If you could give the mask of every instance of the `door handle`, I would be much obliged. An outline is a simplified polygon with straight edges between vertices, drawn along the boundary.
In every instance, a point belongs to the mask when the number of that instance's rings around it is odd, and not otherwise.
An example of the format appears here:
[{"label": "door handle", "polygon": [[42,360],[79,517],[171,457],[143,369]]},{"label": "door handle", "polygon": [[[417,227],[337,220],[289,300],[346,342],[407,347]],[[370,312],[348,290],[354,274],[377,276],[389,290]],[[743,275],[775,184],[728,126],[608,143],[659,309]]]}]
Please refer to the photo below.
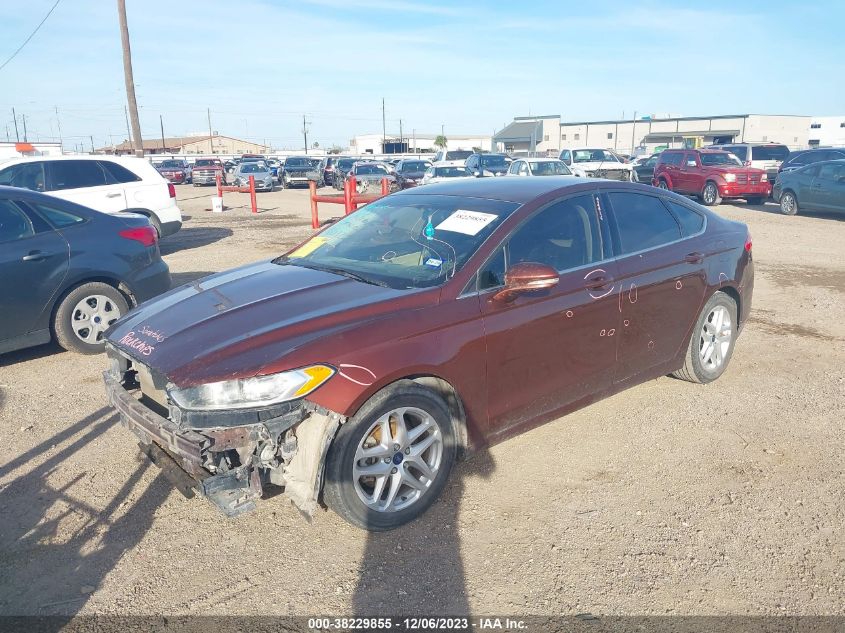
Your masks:
[{"label": "door handle", "polygon": [[52,255],[51,253],[47,253],[40,251],[31,251],[30,253],[22,257],[21,259],[26,262],[31,261],[40,261],[45,259]]},{"label": "door handle", "polygon": [[702,262],[704,258],[703,254],[699,252],[693,252],[688,254],[684,257],[684,261],[691,264],[697,264]]},{"label": "door handle", "polygon": [[598,277],[593,277],[585,281],[584,287],[591,290],[599,289],[605,287],[612,281],[608,278],[603,276]]},{"label": "door handle", "polygon": [[110,193],[105,195],[108,198],[114,198],[119,197],[123,195],[122,193]]}]

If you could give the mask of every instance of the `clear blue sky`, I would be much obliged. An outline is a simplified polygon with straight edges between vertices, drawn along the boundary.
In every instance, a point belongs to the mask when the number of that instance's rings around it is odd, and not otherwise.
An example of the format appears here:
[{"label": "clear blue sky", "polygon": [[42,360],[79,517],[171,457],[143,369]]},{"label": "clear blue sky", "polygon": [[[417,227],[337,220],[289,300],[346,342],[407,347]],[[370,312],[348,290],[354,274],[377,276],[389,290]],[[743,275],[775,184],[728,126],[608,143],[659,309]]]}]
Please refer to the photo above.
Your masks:
[{"label": "clear blue sky", "polygon": [[[223,134],[269,141],[276,147],[299,147],[303,112],[310,122],[309,142],[345,144],[354,134],[381,131],[381,98],[386,98],[388,133],[397,130],[400,117],[405,131],[460,133],[492,133],[520,114],[561,114],[565,120],[608,119],[638,113],[674,113],[686,115],[753,113],[828,115],[845,112],[845,44],[840,30],[845,23],[845,2],[834,0],[805,3],[782,0],[759,2],[628,0],[624,2],[446,2],[419,0],[169,0],[126,0],[143,136],[157,138],[162,114],[167,136],[207,131],[206,106],[211,108],[213,128]],[[14,139],[11,106],[26,115],[30,138],[58,136],[54,106],[58,107],[63,135],[71,144],[92,135],[97,146],[125,139],[125,96],[115,0],[62,0],[56,10],[23,51],[0,72],[0,135],[4,140],[7,123]],[[11,55],[52,6],[54,0],[0,3],[0,63]]]}]

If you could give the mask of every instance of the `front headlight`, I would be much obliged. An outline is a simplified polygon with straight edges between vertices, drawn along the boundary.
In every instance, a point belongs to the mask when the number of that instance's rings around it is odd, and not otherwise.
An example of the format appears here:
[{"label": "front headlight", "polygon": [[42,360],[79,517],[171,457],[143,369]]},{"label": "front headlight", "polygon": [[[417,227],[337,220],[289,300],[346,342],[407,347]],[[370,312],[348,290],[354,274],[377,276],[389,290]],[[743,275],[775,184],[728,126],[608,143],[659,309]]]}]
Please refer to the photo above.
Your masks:
[{"label": "front headlight", "polygon": [[767,182],[768,180],[768,175],[765,173],[764,172],[761,176],[761,182]]},{"label": "front headlight", "polygon": [[189,410],[214,410],[264,407],[306,396],[332,377],[336,371],[327,365],[314,365],[308,367],[269,375],[210,383],[181,389],[173,387],[168,389],[169,396],[179,407]]},{"label": "front headlight", "polygon": [[735,182],[736,180],[736,174],[731,173],[728,173],[724,174],[724,180],[727,182]]}]

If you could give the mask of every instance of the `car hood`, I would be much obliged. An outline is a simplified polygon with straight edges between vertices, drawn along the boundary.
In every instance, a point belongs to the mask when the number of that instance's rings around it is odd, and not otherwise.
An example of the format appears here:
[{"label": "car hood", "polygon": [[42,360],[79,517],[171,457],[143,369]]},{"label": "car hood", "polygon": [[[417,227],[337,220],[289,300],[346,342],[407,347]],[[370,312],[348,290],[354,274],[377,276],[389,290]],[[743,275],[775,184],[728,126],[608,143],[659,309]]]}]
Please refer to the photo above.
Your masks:
[{"label": "car hood", "polygon": [[384,178],[386,178],[389,180],[394,180],[395,176],[392,174],[355,174],[355,178],[359,181],[370,180],[375,180],[379,181]]},{"label": "car hood", "polygon": [[290,172],[297,171],[297,172],[302,171],[315,171],[318,169],[312,166],[298,165],[293,166],[285,166],[283,169]]},{"label": "car hood", "polygon": [[[433,294],[412,290],[398,290],[369,284],[333,274],[292,265],[280,265],[265,261],[213,275],[177,288],[138,307],[116,323],[107,333],[106,340],[124,353],[161,373],[178,387],[259,374],[268,363],[284,364],[284,357],[313,340],[333,335],[347,327],[394,313],[397,308],[395,298],[415,296],[428,302]],[[312,359],[327,362],[331,359]]]}]

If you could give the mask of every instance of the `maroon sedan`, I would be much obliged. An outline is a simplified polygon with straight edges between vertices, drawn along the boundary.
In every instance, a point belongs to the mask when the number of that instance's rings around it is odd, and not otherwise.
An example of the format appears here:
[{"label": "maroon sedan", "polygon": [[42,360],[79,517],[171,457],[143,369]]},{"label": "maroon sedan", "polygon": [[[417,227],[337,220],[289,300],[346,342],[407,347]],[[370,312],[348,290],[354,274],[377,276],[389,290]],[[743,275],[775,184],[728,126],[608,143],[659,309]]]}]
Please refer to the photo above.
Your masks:
[{"label": "maroon sedan", "polygon": [[342,219],[279,258],[220,273],[182,287],[145,304],[118,322],[107,335],[111,368],[104,376],[110,399],[145,451],[188,496],[196,489],[230,516],[250,509],[271,486],[281,487],[303,512],[311,514],[321,501],[354,525],[371,530],[393,529],[421,515],[438,497],[457,458],[647,380],[668,374],[697,383],[709,383],[724,373],[750,309],[753,286],[751,242],[746,225],[724,219],[680,195],[636,184],[554,177],[530,179],[481,179],[414,188],[379,200]]}]

